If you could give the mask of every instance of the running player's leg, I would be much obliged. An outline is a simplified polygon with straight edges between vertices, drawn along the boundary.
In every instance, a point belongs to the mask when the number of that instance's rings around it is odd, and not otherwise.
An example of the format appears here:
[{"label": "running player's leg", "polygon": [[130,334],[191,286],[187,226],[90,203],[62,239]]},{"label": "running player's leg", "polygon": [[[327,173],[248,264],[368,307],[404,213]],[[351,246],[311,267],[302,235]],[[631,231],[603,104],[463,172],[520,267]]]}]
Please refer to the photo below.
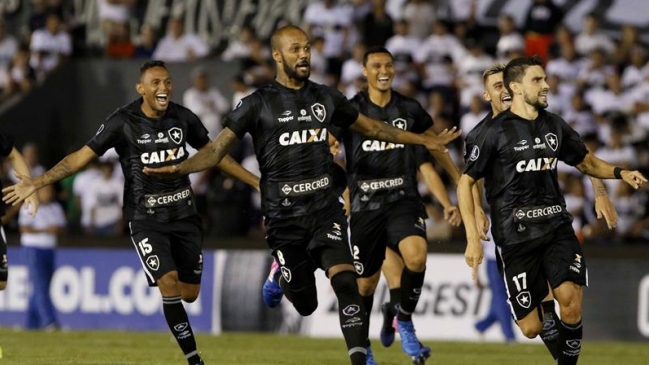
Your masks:
[{"label": "running player's leg", "polygon": [[402,348],[405,353],[412,357],[415,363],[423,363],[430,353],[430,349],[421,345],[415,333],[412,317],[420,297],[425,275],[427,254],[427,248],[425,218],[425,213],[421,201],[414,200],[404,200],[394,204],[391,208],[388,220],[388,235],[390,243],[398,242],[398,250],[403,258],[404,266],[401,275],[401,296],[397,318]]},{"label": "running player's leg", "polygon": [[534,338],[542,332],[542,316],[540,304],[548,293],[547,280],[542,269],[542,247],[528,248],[523,245],[506,246],[500,250],[503,266],[502,271],[511,311],[514,315],[514,319],[524,335],[529,338]]},{"label": "running player's leg", "polygon": [[487,260],[487,272],[490,288],[492,292],[492,299],[491,308],[496,319],[500,324],[505,339],[509,342],[514,341],[515,337],[513,330],[513,323],[511,314],[507,300],[507,292],[500,273],[497,266],[498,266],[497,260]]},{"label": "running player's leg", "polygon": [[7,285],[8,275],[8,269],[7,248],[6,238],[5,234],[4,229],[0,223],[0,291],[5,289]]},{"label": "running player's leg", "polygon": [[317,266],[325,270],[338,300],[339,315],[341,330],[344,337],[352,365],[366,365],[368,320],[359,291],[357,280],[358,275],[353,264],[353,259],[349,249],[348,238],[346,234],[347,228],[347,221],[343,214],[342,208],[314,218],[314,234],[309,246],[310,254]]},{"label": "running player's leg", "polygon": [[[168,223],[162,223],[143,221],[133,221],[129,223],[132,240],[140,257],[147,278],[151,286],[157,286],[162,296],[163,312],[169,328],[190,365],[202,364],[196,345],[195,337],[182,302],[182,294],[178,270],[171,249],[171,241],[178,237],[170,232],[183,226],[178,222]],[[195,247],[193,251],[197,252],[194,262],[198,264],[202,242],[194,242]],[[196,285],[200,284],[200,273],[198,279],[188,280],[189,284]]]},{"label": "running player's leg", "polygon": [[557,340],[559,329],[559,318],[555,310],[555,302],[554,297],[552,294],[552,289],[549,285],[549,293],[540,305],[543,312],[543,328],[540,337],[553,358],[556,361],[558,357]]},{"label": "running player's leg", "polygon": [[380,338],[381,342],[385,347],[389,347],[393,343],[395,336],[396,315],[401,298],[401,274],[404,268],[403,260],[399,254],[390,248],[386,248],[385,253],[385,259],[381,268],[383,274],[386,280],[390,297],[389,302],[383,303],[381,310],[383,317],[383,321],[380,334]]},{"label": "running player's leg", "polygon": [[[366,327],[369,332],[369,322],[373,306],[374,294],[380,278],[381,272],[381,266],[384,260],[386,244],[385,220],[386,216],[381,210],[376,211],[367,211],[352,213],[350,220],[350,225],[352,253],[354,261],[354,266],[358,275],[358,281],[359,291],[367,317],[367,323]],[[366,333],[367,343],[367,365],[372,365],[376,364],[371,349],[371,345],[369,339],[369,333]]]},{"label": "running player's leg", "polygon": [[553,289],[553,294],[559,304],[561,317],[557,339],[558,365],[573,365],[577,363],[580,354],[583,334],[582,321],[582,306],[583,286],[587,286],[587,265],[580,245],[570,225],[557,229],[555,235],[556,239],[544,255],[545,268],[549,283]]}]

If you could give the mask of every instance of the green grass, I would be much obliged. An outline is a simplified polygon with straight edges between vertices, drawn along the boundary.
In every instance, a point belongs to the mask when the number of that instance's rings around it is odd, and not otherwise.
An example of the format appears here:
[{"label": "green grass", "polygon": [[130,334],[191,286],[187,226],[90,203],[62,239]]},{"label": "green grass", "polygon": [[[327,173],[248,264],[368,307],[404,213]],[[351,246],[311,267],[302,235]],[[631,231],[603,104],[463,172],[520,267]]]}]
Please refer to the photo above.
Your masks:
[{"label": "green grass", "polygon": [[[49,333],[0,329],[0,343],[4,356],[0,361],[0,365],[60,365],[67,364],[102,365],[182,365],[187,364],[171,335],[160,333],[94,332],[69,332]],[[207,365],[271,365],[349,365],[343,340],[313,339],[301,337],[263,334],[235,334],[230,333],[219,336],[197,335],[198,344]],[[433,357],[428,361],[428,365],[520,365],[553,364],[543,345],[521,343],[510,345],[489,343],[427,342],[434,350]],[[580,365],[634,365],[647,364],[649,357],[649,345],[637,343],[619,343],[585,342]],[[410,365],[410,361],[401,351],[398,342],[389,349],[384,349],[375,341],[374,352],[380,365]]]}]

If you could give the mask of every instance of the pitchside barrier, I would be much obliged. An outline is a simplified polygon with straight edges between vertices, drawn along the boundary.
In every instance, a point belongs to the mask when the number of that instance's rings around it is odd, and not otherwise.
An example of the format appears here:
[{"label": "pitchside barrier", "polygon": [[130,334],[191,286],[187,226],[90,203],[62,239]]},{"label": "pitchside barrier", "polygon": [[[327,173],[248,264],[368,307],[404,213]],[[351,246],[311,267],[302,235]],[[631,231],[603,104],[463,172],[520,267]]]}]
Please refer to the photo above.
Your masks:
[{"label": "pitchside barrier", "polygon": [[[149,288],[139,259],[132,249],[64,249],[57,250],[56,269],[49,290],[61,324],[66,329],[106,329],[140,331],[167,331],[157,288]],[[237,250],[204,251],[204,269],[201,293],[197,301],[186,306],[194,331],[217,334],[223,331],[245,331],[294,333],[317,337],[341,337],[335,297],[326,278],[321,271],[317,271],[318,309],[310,317],[300,317],[287,301],[283,300],[279,308],[266,309],[261,299],[261,288],[271,261],[267,251]],[[588,261],[590,285],[584,295],[584,322],[587,340],[637,341],[649,339],[649,259],[603,259],[595,258]],[[429,254],[425,282],[414,319],[419,337],[425,340],[503,341],[500,329],[495,324],[481,339],[472,325],[488,312],[491,291],[476,286],[461,254]],[[30,290],[29,273],[21,248],[10,247],[8,252],[10,267],[8,288],[0,294],[0,327],[20,327],[24,325]],[[372,337],[377,337],[381,321],[380,304],[388,300],[389,293],[382,278],[376,293],[370,331]]]}]

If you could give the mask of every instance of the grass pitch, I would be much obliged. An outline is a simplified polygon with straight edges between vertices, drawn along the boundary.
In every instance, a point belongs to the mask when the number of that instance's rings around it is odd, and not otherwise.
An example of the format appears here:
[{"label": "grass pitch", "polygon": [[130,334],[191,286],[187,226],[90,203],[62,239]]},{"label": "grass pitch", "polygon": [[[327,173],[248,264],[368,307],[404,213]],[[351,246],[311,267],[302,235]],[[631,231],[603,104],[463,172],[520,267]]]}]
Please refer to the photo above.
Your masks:
[{"label": "grass pitch", "polygon": [[[73,364],[96,365],[183,365],[187,363],[172,337],[164,333],[145,333],[96,331],[88,332],[84,331],[49,333],[0,329],[0,345],[3,351],[0,365],[63,365]],[[219,336],[197,335],[199,348],[207,365],[344,365],[349,364],[343,339],[314,339],[302,337],[261,334],[228,333]],[[490,343],[440,342],[424,341],[433,348],[433,356],[428,360],[427,365],[530,365],[553,364],[543,345],[517,343],[512,345]],[[578,363],[588,365],[634,365],[647,364],[649,360],[649,345],[638,343],[607,343],[586,341],[583,346],[583,353]],[[382,365],[410,365],[410,360],[402,353],[398,342],[386,350],[376,339],[373,346],[376,359]]]}]

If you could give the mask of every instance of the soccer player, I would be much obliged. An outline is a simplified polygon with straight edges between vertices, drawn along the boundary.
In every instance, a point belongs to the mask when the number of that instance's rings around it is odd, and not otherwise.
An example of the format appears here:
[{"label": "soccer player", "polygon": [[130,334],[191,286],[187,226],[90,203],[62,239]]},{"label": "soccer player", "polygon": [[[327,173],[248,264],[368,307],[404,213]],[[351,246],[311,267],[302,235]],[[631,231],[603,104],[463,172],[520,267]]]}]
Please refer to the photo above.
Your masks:
[{"label": "soccer player", "polygon": [[[147,166],[157,167],[177,163],[187,159],[187,144],[198,150],[206,149],[209,143],[208,133],[198,117],[188,109],[170,101],[173,89],[172,80],[163,61],[148,61],[141,66],[136,89],[141,98],[117,109],[99,128],[95,136],[82,148],[66,157],[54,167],[41,176],[32,179],[23,175],[20,183],[4,189],[6,203],[16,204],[44,186],[52,184],[78,171],[109,149],[114,147],[118,153],[125,178],[124,195],[124,217],[128,221],[132,240],[140,259],[150,285],[158,287],[162,296],[164,315],[169,327],[190,365],[204,364],[197,350],[195,338],[182,301],[191,302],[196,300],[199,294],[202,270],[202,249],[203,233],[188,175],[184,174],[171,179],[161,179],[145,175],[142,169]],[[257,188],[257,178],[228,157],[218,165],[223,171]]]},{"label": "soccer player", "polygon": [[559,304],[561,316],[556,343],[558,365],[576,365],[581,349],[582,330],[581,317],[582,286],[587,285],[587,266],[581,247],[571,226],[572,217],[566,210],[565,200],[559,189],[556,170],[557,161],[561,160],[576,167],[583,173],[599,178],[613,178],[622,179],[636,189],[648,180],[638,171],[627,171],[599,159],[588,151],[576,132],[559,116],[546,111],[548,86],[545,73],[538,57],[520,57],[509,62],[503,72],[503,85],[512,97],[512,107],[478,126],[467,139],[467,145],[473,146],[465,152],[466,166],[458,187],[458,198],[467,236],[466,262],[472,268],[474,277],[483,258],[483,247],[480,240],[484,234],[476,226],[471,188],[481,178],[485,178],[485,189],[491,209],[492,233],[503,262],[503,274],[514,316],[524,335],[532,339],[543,331],[541,311],[537,309],[548,294],[548,281]]},{"label": "soccer player", "polygon": [[[504,85],[503,80],[503,72],[505,68],[505,64],[497,63],[483,73],[484,90],[483,97],[491,104],[491,112],[477,125],[480,126],[489,121],[502,112],[508,109],[511,105],[511,98]],[[551,290],[547,297],[543,299],[541,304],[542,312],[538,312],[543,319],[543,329],[540,336],[555,361],[557,358],[556,339],[558,332],[558,317],[555,312],[555,305]],[[610,229],[616,226],[617,220],[617,213],[612,203],[609,199],[602,181],[596,178],[589,176],[590,180],[595,192],[595,210],[598,218],[604,217]],[[476,134],[480,129],[476,127],[476,132],[471,131],[467,139],[467,144],[464,150],[471,150],[473,146],[471,141],[475,139]],[[506,314],[507,318],[502,318],[502,321],[509,320],[509,310]],[[500,272],[502,267],[497,267]],[[495,276],[490,273],[490,277]],[[481,184],[483,180],[478,181]]]},{"label": "soccer player", "polygon": [[[30,170],[23,156],[15,147],[13,138],[0,132],[0,156],[6,157],[17,174],[26,176],[30,176]],[[0,291],[6,288],[8,277],[8,268],[7,247],[6,236],[0,220]],[[32,217],[34,217],[39,205],[38,197],[34,196],[25,201],[24,208],[30,212]],[[5,208],[4,204],[0,204],[0,219],[5,213]],[[2,184],[0,180],[0,188]]]},{"label": "soccer player", "polygon": [[[406,264],[398,275],[402,292],[398,308],[397,319],[402,349],[417,364],[423,364],[430,355],[430,348],[422,346],[415,333],[412,316],[420,296],[426,269],[427,248],[424,206],[417,189],[417,169],[429,177],[432,167],[425,155],[431,156],[425,151],[423,158],[418,146],[382,142],[361,134],[345,130],[340,136],[345,146],[348,181],[351,205],[350,227],[354,264],[359,275],[359,289],[366,312],[371,313],[374,293],[381,274],[381,268],[387,248],[400,254]],[[350,101],[361,113],[395,127],[416,133],[435,134],[432,130],[433,120],[416,100],[406,97],[391,89],[395,72],[393,58],[389,51],[382,47],[373,47],[365,52],[363,59],[363,73],[368,83],[368,89],[358,94]],[[452,174],[459,176],[459,172],[446,153],[432,152]],[[375,364],[368,341],[368,364]],[[444,190],[445,202],[451,205]]]},{"label": "soccer player", "polygon": [[271,270],[272,292],[268,292],[265,301],[278,305],[284,295],[302,316],[310,315],[318,306],[314,272],[318,268],[324,270],[337,297],[341,330],[345,339],[351,364],[366,365],[367,317],[358,291],[357,278],[347,240],[347,223],[332,176],[334,161],[329,149],[328,132],[332,125],[342,128],[348,128],[376,139],[394,143],[421,144],[432,150],[445,150],[443,145],[457,137],[457,131],[435,135],[414,134],[371,119],[361,114],[335,89],[309,81],[310,69],[310,46],[307,34],[296,26],[286,26],[275,31],[271,38],[272,55],[276,65],[276,79],[242,100],[236,108],[224,117],[224,129],[207,150],[203,150],[180,164],[157,169],[146,169],[147,173],[164,174],[188,173],[208,168],[219,162],[229,148],[247,133],[251,134],[261,173],[262,210],[265,217],[268,244],[276,261]]}]

